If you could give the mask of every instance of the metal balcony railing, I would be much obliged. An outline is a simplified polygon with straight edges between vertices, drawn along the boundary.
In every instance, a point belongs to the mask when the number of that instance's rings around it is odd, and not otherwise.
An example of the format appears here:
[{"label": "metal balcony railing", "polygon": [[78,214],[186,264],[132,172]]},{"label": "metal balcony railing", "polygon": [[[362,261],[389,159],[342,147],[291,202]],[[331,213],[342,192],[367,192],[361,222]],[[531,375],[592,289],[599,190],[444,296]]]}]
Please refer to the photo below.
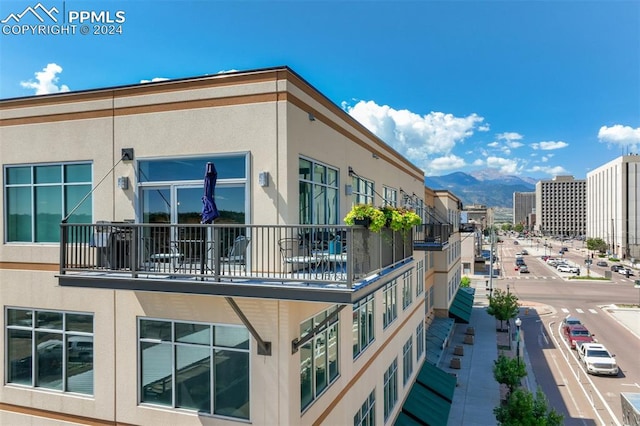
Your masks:
[{"label": "metal balcony railing", "polygon": [[90,276],[92,280],[121,278],[162,280],[166,279],[196,282],[245,282],[295,284],[331,284],[335,287],[352,289],[367,278],[411,257],[413,253],[411,233],[407,236],[390,230],[374,233],[360,226],[296,225],[160,224],[109,223],[89,224],[63,224],[61,226],[60,277]]},{"label": "metal balcony railing", "polygon": [[417,230],[413,243],[413,249],[417,251],[441,251],[448,245],[449,239],[452,233],[453,226],[450,224],[432,223],[430,224],[423,224],[417,228]]}]

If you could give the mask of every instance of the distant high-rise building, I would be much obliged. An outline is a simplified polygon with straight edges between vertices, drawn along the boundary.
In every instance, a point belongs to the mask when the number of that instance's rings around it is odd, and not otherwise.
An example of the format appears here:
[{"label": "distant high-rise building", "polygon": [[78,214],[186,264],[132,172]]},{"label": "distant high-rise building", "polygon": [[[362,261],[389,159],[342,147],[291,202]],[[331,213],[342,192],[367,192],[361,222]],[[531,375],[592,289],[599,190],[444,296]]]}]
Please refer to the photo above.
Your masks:
[{"label": "distant high-rise building", "polygon": [[531,230],[534,224],[531,220],[531,214],[535,212],[535,192],[513,192],[513,225],[522,224],[526,230]]},{"label": "distant high-rise building", "polygon": [[586,180],[577,180],[572,176],[557,176],[550,180],[541,180],[536,183],[536,222],[535,229],[545,235],[558,236],[567,236],[571,237],[584,235],[586,231]]},{"label": "distant high-rise building", "polygon": [[587,236],[591,238],[602,238],[609,246],[610,252],[622,258],[640,259],[640,155],[626,155],[617,158],[588,173],[586,181],[587,209]]}]

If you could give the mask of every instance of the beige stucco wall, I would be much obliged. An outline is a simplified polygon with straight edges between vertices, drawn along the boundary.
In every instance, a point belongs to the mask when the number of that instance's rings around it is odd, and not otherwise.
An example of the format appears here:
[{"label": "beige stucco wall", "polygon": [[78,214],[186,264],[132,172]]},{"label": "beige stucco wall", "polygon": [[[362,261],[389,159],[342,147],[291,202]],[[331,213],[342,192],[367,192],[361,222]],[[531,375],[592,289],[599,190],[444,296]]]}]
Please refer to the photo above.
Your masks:
[{"label": "beige stucco wall", "polygon": [[[206,87],[185,91],[124,92],[112,98],[107,91],[96,94],[97,100],[61,97],[65,102],[14,108],[0,108],[0,119],[26,119],[33,116],[85,112],[95,114],[95,118],[80,118],[76,115],[45,123],[1,125],[0,157],[4,165],[48,162],[93,161],[94,183],[108,176],[93,194],[93,219],[117,221],[136,218],[136,162],[120,162],[111,174],[109,170],[119,161],[122,148],[134,148],[136,160],[169,157],[207,156],[224,153],[250,153],[247,192],[249,199],[248,221],[255,224],[292,224],[298,221],[298,162],[301,155],[339,169],[340,222],[351,206],[351,197],[345,196],[345,185],[350,184],[349,166],[360,176],[374,181],[379,194],[385,185],[396,189],[401,202],[400,188],[410,194],[424,194],[422,173],[407,162],[308,88],[284,80]],[[0,291],[3,306],[90,312],[95,316],[95,396],[87,397],[9,386],[0,387],[0,402],[98,419],[135,424],[238,424],[185,412],[138,405],[137,317],[146,317],[215,323],[241,323],[222,297],[59,287],[55,272],[39,272],[28,264],[56,264],[60,261],[58,244],[0,244],[0,263],[21,262],[21,269],[0,269]],[[399,394],[402,399],[406,390],[402,384],[402,346],[424,318],[424,298],[415,299],[415,274],[414,270],[414,300],[407,310],[402,310],[402,279],[398,283],[398,319],[383,331],[381,290],[376,295],[376,341],[354,361],[352,355],[352,313],[349,305],[340,314],[340,378],[301,415],[300,411],[300,353],[291,353],[291,341],[299,336],[300,323],[326,309],[326,304],[297,301],[237,299],[238,304],[263,339],[273,343],[273,356],[258,356],[253,338],[251,350],[251,419],[254,424],[310,424],[322,417],[326,424],[352,423],[354,414],[371,390],[376,388],[378,418],[382,418],[382,377],[393,358],[398,357]],[[270,172],[270,186],[261,188],[256,181],[260,171]],[[117,177],[128,176],[131,184],[128,190],[117,189]],[[269,100],[258,95],[286,91],[286,96]],[[433,271],[426,270],[427,289],[435,281]],[[211,99],[210,105],[195,104],[189,109],[185,104]],[[309,120],[307,108],[314,112],[315,121]],[[172,87],[171,82],[153,87]]]}]

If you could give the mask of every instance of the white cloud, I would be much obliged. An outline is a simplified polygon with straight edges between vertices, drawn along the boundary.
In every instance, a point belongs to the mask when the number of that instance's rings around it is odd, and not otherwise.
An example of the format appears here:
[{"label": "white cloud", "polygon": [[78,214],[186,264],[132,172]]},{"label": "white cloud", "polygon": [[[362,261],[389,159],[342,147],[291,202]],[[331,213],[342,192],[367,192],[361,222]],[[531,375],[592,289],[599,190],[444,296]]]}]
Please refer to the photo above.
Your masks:
[{"label": "white cloud", "polygon": [[598,135],[600,142],[613,144],[637,152],[640,145],[640,128],[633,128],[629,126],[625,126],[617,124],[610,127],[606,126],[602,126],[599,130]]},{"label": "white cloud", "polygon": [[552,150],[561,149],[566,147],[570,145],[569,144],[563,141],[541,141],[543,142],[529,144],[535,150]]},{"label": "white cloud", "polygon": [[496,148],[500,146],[499,142],[495,141],[493,142],[492,142],[486,145],[489,147]]},{"label": "white cloud", "polygon": [[[513,149],[518,148],[524,145],[523,143],[519,142],[523,137],[521,134],[514,132],[506,132],[504,133],[500,133],[496,135],[496,136],[499,141],[503,141],[506,146]],[[497,146],[500,142],[496,141],[493,146]]]},{"label": "white cloud", "polygon": [[434,173],[446,171],[454,169],[458,169],[463,167],[466,165],[464,159],[461,158],[453,154],[433,159],[429,162],[428,169],[430,173]]},{"label": "white cloud", "polygon": [[477,130],[482,132],[486,132],[490,130],[490,126],[487,122],[486,124],[479,125],[477,128]]},{"label": "white cloud", "polygon": [[221,70],[217,72],[217,74],[221,74],[228,73],[236,72],[239,70],[235,69],[230,69],[228,70]]},{"label": "white cloud", "polygon": [[430,162],[431,156],[444,154],[444,158],[454,158],[450,154],[454,147],[468,137],[483,123],[484,119],[475,113],[465,117],[457,117],[453,115],[435,111],[425,115],[420,115],[407,110],[397,110],[385,105],[379,105],[372,101],[358,101],[355,105],[351,106],[344,101],[341,106],[353,117],[375,134],[419,167],[426,169]]},{"label": "white cloud", "polygon": [[487,167],[499,169],[500,173],[513,175],[518,173],[518,160],[496,157],[492,156],[487,158],[486,163]]},{"label": "white cloud", "polygon": [[535,166],[531,168],[526,171],[533,172],[542,172],[547,174],[551,176],[563,175],[568,173],[563,167],[559,166],[552,167],[550,166]]},{"label": "white cloud", "polygon": [[140,80],[140,83],[144,84],[145,83],[157,82],[162,81],[166,81],[170,79],[168,78],[160,77],[156,77],[149,80]]},{"label": "white cloud", "polygon": [[35,77],[36,81],[31,80],[27,81],[21,81],[20,85],[25,88],[31,89],[35,89],[35,94],[40,95],[53,93],[66,92],[71,91],[67,85],[58,85],[58,79],[57,75],[63,71],[62,67],[54,63],[49,63],[43,70],[35,73]]},{"label": "white cloud", "polygon": [[473,163],[474,166],[483,166],[485,164],[483,160],[481,159],[476,159]]}]

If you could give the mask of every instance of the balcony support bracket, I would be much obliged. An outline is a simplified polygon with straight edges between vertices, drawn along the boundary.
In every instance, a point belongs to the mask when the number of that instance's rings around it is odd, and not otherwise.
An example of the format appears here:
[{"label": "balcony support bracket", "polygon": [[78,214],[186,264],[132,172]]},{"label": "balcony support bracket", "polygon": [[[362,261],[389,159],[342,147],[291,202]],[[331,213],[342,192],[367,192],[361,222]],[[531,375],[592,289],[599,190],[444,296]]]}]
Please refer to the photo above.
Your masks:
[{"label": "balcony support bracket", "polygon": [[258,345],[257,352],[258,355],[262,355],[271,356],[271,342],[264,341],[260,336],[256,330],[242,311],[233,298],[229,297],[225,297],[225,299],[242,322],[246,326],[250,333],[256,340]]},{"label": "balcony support bracket", "polygon": [[336,309],[315,327],[307,334],[301,339],[296,338],[292,342],[292,354],[295,354],[299,349],[299,347],[303,345],[312,339],[321,328],[331,321],[338,315],[340,311],[346,307],[346,305],[339,305]]}]

